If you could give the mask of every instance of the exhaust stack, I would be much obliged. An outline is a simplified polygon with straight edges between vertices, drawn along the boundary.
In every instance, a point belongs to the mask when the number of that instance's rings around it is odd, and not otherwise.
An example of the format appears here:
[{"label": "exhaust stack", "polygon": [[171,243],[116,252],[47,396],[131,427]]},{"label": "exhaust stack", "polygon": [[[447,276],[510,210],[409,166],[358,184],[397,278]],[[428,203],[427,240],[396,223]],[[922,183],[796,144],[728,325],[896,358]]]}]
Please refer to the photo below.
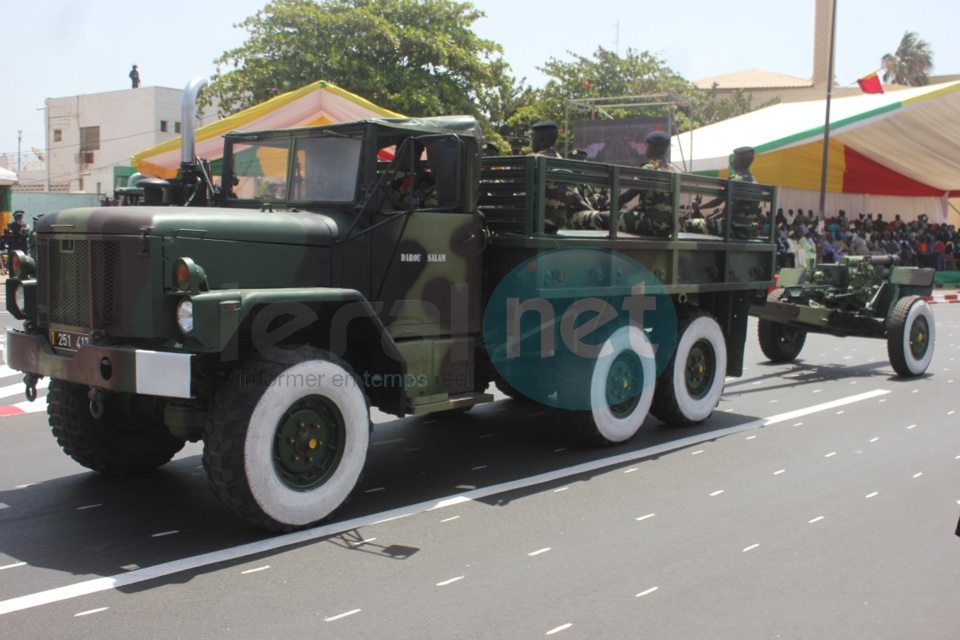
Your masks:
[{"label": "exhaust stack", "polygon": [[182,132],[181,139],[181,164],[193,164],[195,160],[195,128],[196,104],[200,91],[209,85],[209,79],[205,77],[195,77],[187,84],[182,98],[181,113]]}]

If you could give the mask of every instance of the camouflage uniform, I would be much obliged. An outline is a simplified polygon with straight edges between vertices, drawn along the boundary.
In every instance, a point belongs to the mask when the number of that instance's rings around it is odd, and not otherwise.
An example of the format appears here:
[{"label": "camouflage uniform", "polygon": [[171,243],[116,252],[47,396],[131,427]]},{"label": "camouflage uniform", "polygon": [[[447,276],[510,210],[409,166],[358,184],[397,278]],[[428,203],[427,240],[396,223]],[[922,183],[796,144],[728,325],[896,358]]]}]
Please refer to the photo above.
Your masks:
[{"label": "camouflage uniform", "polygon": [[389,199],[391,204],[398,210],[409,210],[412,203],[414,209],[430,208],[438,206],[438,199],[435,181],[431,176],[421,172],[414,174],[403,172],[398,172],[393,182]]},{"label": "camouflage uniform", "polygon": [[[572,184],[547,181],[546,186],[545,200],[544,202],[546,219],[554,224],[558,228],[584,229],[599,228],[589,225],[592,224],[581,219],[581,214],[588,216],[593,212],[591,206],[577,188]],[[551,158],[563,158],[560,154],[551,146],[533,154]]]},{"label": "camouflage uniform", "polygon": [[[673,232],[673,204],[671,194],[644,190],[632,190],[624,195],[638,195],[640,199],[635,209],[621,213],[618,223],[618,229],[625,232],[658,237],[670,237]],[[651,158],[640,168],[649,170],[673,172],[674,168],[662,159]]]},{"label": "camouflage uniform", "polygon": [[[762,229],[763,215],[759,203],[746,200],[734,200],[731,204],[731,237],[739,239],[749,239],[758,237]],[[729,181],[756,183],[755,179],[750,172],[749,167],[753,160],[754,150],[749,147],[742,147],[734,150],[732,164]],[[685,221],[684,230],[690,232],[720,235],[724,235],[723,218],[711,219],[695,218]],[[718,203],[715,199],[712,203]]]}]

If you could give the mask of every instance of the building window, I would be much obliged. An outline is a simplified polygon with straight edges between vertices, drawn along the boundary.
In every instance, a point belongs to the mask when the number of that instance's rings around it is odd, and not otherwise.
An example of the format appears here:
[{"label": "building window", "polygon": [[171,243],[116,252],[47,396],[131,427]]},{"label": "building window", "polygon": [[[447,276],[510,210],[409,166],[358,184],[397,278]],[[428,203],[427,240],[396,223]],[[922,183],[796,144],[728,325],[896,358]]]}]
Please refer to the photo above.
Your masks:
[{"label": "building window", "polygon": [[176,134],[180,134],[181,132],[181,124],[182,123],[178,122],[173,123],[175,124],[174,130]]},{"label": "building window", "polygon": [[94,152],[83,152],[82,155],[84,164],[90,165],[94,163]]},{"label": "building window", "polygon": [[56,142],[61,142],[62,140],[62,130],[60,129],[54,129],[53,132],[53,141]]},{"label": "building window", "polygon": [[100,148],[100,131],[99,126],[94,126],[90,127],[80,127],[80,151],[85,152],[99,150]]},{"label": "building window", "polygon": [[160,123],[160,131],[163,132],[167,132],[168,130],[168,122],[165,120],[161,120]]}]

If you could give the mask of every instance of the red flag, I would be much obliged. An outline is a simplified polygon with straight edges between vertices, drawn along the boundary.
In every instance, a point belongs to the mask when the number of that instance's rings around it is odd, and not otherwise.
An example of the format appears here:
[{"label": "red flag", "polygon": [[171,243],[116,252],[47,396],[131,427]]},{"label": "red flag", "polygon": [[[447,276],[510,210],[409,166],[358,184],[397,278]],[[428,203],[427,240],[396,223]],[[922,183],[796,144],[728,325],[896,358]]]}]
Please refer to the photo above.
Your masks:
[{"label": "red flag", "polygon": [[584,88],[591,88],[596,86],[595,84],[585,80],[582,84]]},{"label": "red flag", "polygon": [[873,94],[883,94],[884,92],[881,82],[876,71],[866,76],[857,80],[858,85],[864,93]]}]

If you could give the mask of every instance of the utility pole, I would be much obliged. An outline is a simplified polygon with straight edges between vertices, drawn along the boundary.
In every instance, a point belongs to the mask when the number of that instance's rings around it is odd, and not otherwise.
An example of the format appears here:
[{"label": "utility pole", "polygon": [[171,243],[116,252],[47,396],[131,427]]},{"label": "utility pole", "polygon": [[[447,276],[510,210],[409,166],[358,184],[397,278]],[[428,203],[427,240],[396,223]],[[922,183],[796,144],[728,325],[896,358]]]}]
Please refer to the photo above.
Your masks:
[{"label": "utility pole", "polygon": [[22,130],[18,130],[18,163],[17,161],[18,172],[22,171],[21,152],[22,134]]}]

